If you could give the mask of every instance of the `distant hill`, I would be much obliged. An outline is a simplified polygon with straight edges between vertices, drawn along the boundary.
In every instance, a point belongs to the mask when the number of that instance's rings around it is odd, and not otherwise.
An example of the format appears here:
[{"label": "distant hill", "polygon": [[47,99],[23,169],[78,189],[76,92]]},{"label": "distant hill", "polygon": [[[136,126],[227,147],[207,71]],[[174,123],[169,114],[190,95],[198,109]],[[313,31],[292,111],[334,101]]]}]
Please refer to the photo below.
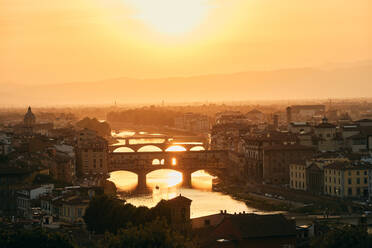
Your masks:
[{"label": "distant hill", "polygon": [[230,74],[222,74],[181,77],[150,79],[120,78],[94,82],[79,82],[54,85],[46,85],[25,86],[6,83],[0,84],[0,105],[25,104],[81,104],[112,103],[116,100],[121,103],[137,103],[141,102],[150,103],[160,103],[162,99],[168,102],[211,101],[221,101],[267,99],[274,99],[332,98],[355,97],[372,97],[372,63],[365,63],[360,65],[350,66],[342,66],[325,70],[310,68],[296,68],[267,71],[252,71]]}]

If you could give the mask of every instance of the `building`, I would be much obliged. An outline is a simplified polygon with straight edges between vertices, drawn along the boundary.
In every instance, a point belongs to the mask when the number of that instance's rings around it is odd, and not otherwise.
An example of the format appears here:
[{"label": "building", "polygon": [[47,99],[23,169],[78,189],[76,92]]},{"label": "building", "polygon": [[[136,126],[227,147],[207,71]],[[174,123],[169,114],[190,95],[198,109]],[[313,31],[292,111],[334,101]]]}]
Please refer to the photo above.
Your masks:
[{"label": "building", "polygon": [[24,117],[24,123],[23,123],[25,127],[30,127],[30,128],[34,126],[36,122],[36,118],[32,111],[30,106],[29,105],[27,112]]},{"label": "building", "polygon": [[304,134],[311,133],[312,131],[312,126],[307,122],[291,122],[288,127],[288,131],[292,133],[299,134]]},{"label": "building", "polygon": [[184,232],[189,230],[191,229],[190,214],[190,208],[192,200],[189,199],[183,196],[180,195],[166,202],[167,206],[170,210],[170,221],[171,225],[174,229],[179,230]]},{"label": "building", "polygon": [[209,132],[210,128],[210,124],[208,116],[192,113],[186,113],[181,116],[176,118],[175,119],[175,126],[176,128],[186,130],[197,133],[204,133]]},{"label": "building", "polygon": [[316,163],[311,162],[311,163],[307,165],[305,172],[306,178],[306,187],[307,191],[308,191],[315,194],[322,194],[324,191],[324,174],[323,165]]},{"label": "building", "polygon": [[106,175],[108,171],[108,143],[105,139],[101,137],[96,135],[96,132],[86,129],[85,129],[78,133],[77,141],[78,139],[76,151],[77,164],[76,166],[77,174],[86,176],[89,175],[95,175],[99,174],[102,175]]},{"label": "building", "polygon": [[71,183],[75,180],[76,176],[76,167],[75,160],[69,156],[63,153],[57,152],[55,156],[53,157],[55,162],[51,164],[50,169],[50,173],[52,177],[56,180],[64,182]]},{"label": "building", "polygon": [[16,195],[17,193],[16,203],[17,201],[17,208],[18,214],[22,216],[27,218],[31,218],[32,216],[32,207],[34,206],[33,202],[41,196],[45,194],[49,193],[53,190],[54,186],[53,184],[49,184],[47,185],[37,186],[33,186],[27,187],[23,189],[17,190]]},{"label": "building", "polygon": [[[290,184],[290,164],[300,164],[305,162],[313,157],[314,152],[313,148],[296,144],[280,144],[274,145],[267,146],[263,148],[263,182],[271,184]],[[306,181],[303,185],[305,188]]]},{"label": "building", "polygon": [[32,171],[25,169],[18,168],[12,167],[6,167],[1,163],[0,170],[0,213],[4,215],[7,214],[11,215],[15,215],[17,211],[17,190],[24,188],[24,183],[33,180]]},{"label": "building", "polygon": [[12,150],[12,145],[11,138],[8,134],[4,132],[0,132],[0,155],[5,155],[9,154]]},{"label": "building", "polygon": [[336,131],[336,127],[334,124],[328,123],[328,118],[324,117],[319,125],[315,126],[314,131],[314,133],[317,139],[317,144],[319,152],[320,151],[337,151],[342,145],[342,138],[338,136]]},{"label": "building", "polygon": [[372,127],[372,119],[362,119],[354,122],[356,123],[356,124],[361,127]]},{"label": "building", "polygon": [[296,227],[294,222],[286,219],[283,215],[261,215],[240,213],[238,214],[228,214],[224,212],[217,215],[206,216],[198,218],[192,219],[193,226],[198,227],[193,230],[200,247],[216,248],[225,247],[239,247],[254,248],[258,247],[263,248],[278,248],[283,247],[294,248],[296,243]]},{"label": "building", "polygon": [[370,167],[363,163],[359,162],[358,163],[350,161],[337,161],[324,167],[324,194],[332,196],[340,197],[361,198],[366,198],[369,196],[368,191],[368,172]]},{"label": "building", "polygon": [[324,173],[323,168],[326,162],[320,162],[313,159],[305,163],[297,164],[291,164],[290,167],[290,185],[289,185],[291,189],[307,191],[316,194],[323,194],[324,190]]},{"label": "building", "polygon": [[89,129],[86,128],[81,130],[77,133],[76,141],[77,139],[77,145],[79,146],[83,143],[85,143],[92,140],[93,141],[95,140],[98,135],[96,131]]},{"label": "building", "polygon": [[22,123],[18,124],[13,127],[14,132],[18,134],[25,134],[30,135],[37,134],[44,135],[48,136],[54,126],[53,123],[37,123],[36,118],[33,112],[32,111],[30,106],[29,106],[27,111],[25,115],[24,114],[24,119]]},{"label": "building", "polygon": [[220,124],[220,125],[233,123],[236,124],[248,124],[249,122],[249,121],[245,115],[238,111],[225,111],[223,112],[217,113],[215,117],[215,124]]},{"label": "building", "polygon": [[[293,134],[284,132],[272,131],[267,132],[259,133],[258,134],[252,133],[244,135],[240,138],[239,152],[243,153],[246,161],[245,168],[245,175],[249,180],[253,180],[257,182],[262,182],[263,178],[264,160],[266,160],[266,168],[269,169],[270,167],[269,161],[265,158],[264,151],[265,147],[273,146],[278,145],[292,145],[298,143],[298,138]],[[288,182],[289,184],[289,168],[286,173],[287,173]],[[266,155],[269,155],[273,153],[267,152]],[[285,172],[281,170],[283,177]],[[267,170],[266,175],[270,174]]]},{"label": "building", "polygon": [[325,113],[325,105],[294,105],[287,107],[286,112],[287,110],[287,123],[295,122],[308,121],[312,120],[314,116],[319,116],[319,115],[323,116]]},{"label": "building", "polygon": [[220,124],[212,126],[211,135],[211,150],[223,150],[238,151],[239,147],[240,137],[245,135],[251,131],[252,127],[251,125],[234,123],[229,123],[225,124]]},{"label": "building", "polygon": [[246,118],[255,123],[262,122],[266,120],[266,117],[264,113],[256,109],[254,109],[246,113]]},{"label": "building", "polygon": [[290,173],[290,185],[289,185],[291,189],[299,190],[303,190],[306,191],[307,189],[307,175],[306,171],[307,165],[305,164],[290,164],[289,169]]},{"label": "building", "polygon": [[60,206],[61,204],[60,210],[59,217],[61,221],[74,224],[79,223],[83,224],[84,222],[83,217],[87,208],[89,205],[90,200],[85,198],[80,197],[76,195],[67,198],[63,198],[60,202]]}]

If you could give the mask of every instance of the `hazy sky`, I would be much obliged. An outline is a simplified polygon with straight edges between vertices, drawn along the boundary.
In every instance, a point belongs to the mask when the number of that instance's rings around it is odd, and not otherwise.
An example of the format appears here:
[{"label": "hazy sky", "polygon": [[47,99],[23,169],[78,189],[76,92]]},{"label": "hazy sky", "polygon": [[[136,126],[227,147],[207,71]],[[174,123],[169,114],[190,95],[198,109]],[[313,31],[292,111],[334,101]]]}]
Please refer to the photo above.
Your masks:
[{"label": "hazy sky", "polygon": [[245,71],[251,69],[259,69],[310,66],[318,66],[329,63],[349,62],[372,59],[372,0],[173,0],[0,0],[0,82],[30,83],[54,83],[96,80],[119,77],[133,77],[140,78],[178,76]]}]

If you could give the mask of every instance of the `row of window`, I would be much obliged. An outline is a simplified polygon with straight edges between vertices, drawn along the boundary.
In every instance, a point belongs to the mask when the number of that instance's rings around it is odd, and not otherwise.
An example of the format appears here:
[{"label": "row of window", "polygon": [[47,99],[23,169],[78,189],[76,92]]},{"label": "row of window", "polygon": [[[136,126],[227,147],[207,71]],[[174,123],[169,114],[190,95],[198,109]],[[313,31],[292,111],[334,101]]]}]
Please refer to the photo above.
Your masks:
[{"label": "row of window", "polygon": [[[328,186],[330,187],[325,187],[325,189],[326,193],[330,194],[341,195],[341,191],[339,187],[334,187]],[[357,187],[355,191],[355,195],[357,196],[361,196],[363,192],[363,195],[366,195],[367,193],[362,191],[362,188],[358,187]],[[353,196],[353,188],[349,187],[347,190],[347,195],[349,196]],[[367,189],[366,190],[367,192]]]},{"label": "row of window", "polygon": [[[335,174],[341,175],[341,173],[339,170],[337,174],[336,171],[337,170],[325,170],[325,174],[330,174],[337,175]],[[362,175],[360,174],[368,175],[368,171],[366,170],[361,171],[357,170],[355,171],[356,175]],[[350,176],[352,175],[352,171],[348,171],[348,175]]]},{"label": "row of window", "polygon": [[83,209],[81,208],[76,208],[78,209],[67,207],[63,207],[62,216],[67,217],[82,217],[83,213]]},{"label": "row of window", "polygon": [[299,189],[297,188],[304,189],[305,189],[305,182],[301,181],[303,182],[299,181],[291,181],[291,187],[294,188]]},{"label": "row of window", "polygon": [[[325,177],[325,182],[332,183],[332,177]],[[337,178],[338,179],[337,181],[335,176],[334,178],[333,176],[333,183],[336,183],[336,180],[339,185],[341,182],[340,183],[340,178]],[[369,178],[365,177],[363,179],[364,184],[367,184],[368,183],[368,179]],[[356,184],[360,184],[361,182],[361,178],[356,178]],[[352,178],[348,178],[347,181],[350,186],[352,183]]]},{"label": "row of window", "polygon": [[294,174],[295,176],[295,178],[303,178],[304,180],[305,176],[305,173],[298,172],[292,173],[294,172],[291,172],[291,175],[292,179]]}]

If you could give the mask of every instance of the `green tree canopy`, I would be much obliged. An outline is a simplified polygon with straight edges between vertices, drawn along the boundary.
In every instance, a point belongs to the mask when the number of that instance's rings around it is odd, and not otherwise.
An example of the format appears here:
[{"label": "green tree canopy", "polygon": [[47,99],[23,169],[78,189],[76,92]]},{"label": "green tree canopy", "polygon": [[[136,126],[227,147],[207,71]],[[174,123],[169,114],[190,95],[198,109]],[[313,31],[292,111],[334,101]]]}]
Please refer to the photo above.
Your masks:
[{"label": "green tree canopy", "polygon": [[74,247],[70,242],[68,238],[64,235],[59,233],[49,233],[39,230],[18,230],[16,231],[0,231],[0,247],[5,248],[26,248],[24,247],[31,248],[72,248]]},{"label": "green tree canopy", "polygon": [[165,220],[166,219],[157,219],[152,222],[137,226],[132,226],[125,229],[120,229],[117,234],[106,233],[105,238],[101,247],[108,248],[175,248],[191,248],[196,247],[194,243],[180,234],[170,228]]},{"label": "green tree canopy", "polygon": [[322,248],[351,248],[349,247],[358,248],[368,248],[372,246],[371,239],[366,231],[363,227],[359,226],[345,226],[347,227],[334,229],[327,232],[323,235],[313,239],[311,243],[311,247]]},{"label": "green tree canopy", "polygon": [[164,217],[169,223],[170,217],[170,211],[165,201],[161,201],[157,206],[151,209],[142,206],[140,207],[136,207],[130,204],[124,204],[124,202],[115,198],[104,195],[100,195],[92,199],[85,213],[84,219],[86,224],[87,224],[88,230],[93,231],[98,234],[104,234],[106,231],[116,233],[118,229],[123,228],[131,224],[135,226],[147,223],[152,221],[159,217]]}]

